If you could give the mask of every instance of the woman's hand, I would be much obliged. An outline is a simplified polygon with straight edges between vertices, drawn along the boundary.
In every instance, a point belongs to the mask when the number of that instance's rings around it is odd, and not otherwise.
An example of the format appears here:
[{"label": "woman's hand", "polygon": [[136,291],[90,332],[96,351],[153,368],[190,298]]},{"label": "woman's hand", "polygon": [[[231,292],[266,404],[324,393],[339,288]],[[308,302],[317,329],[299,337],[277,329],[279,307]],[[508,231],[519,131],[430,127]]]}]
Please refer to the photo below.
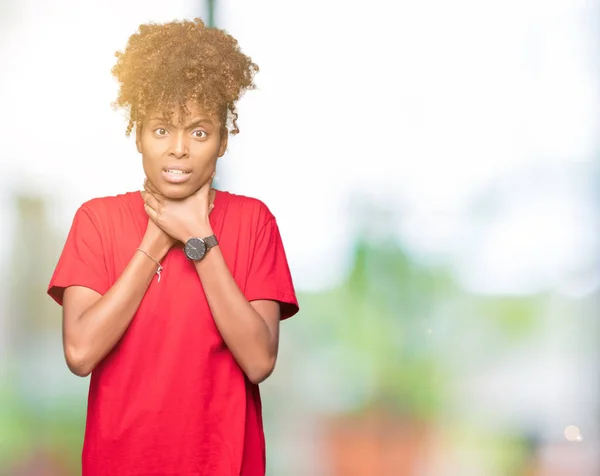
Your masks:
[{"label": "woman's hand", "polygon": [[183,243],[192,237],[205,237],[213,234],[209,221],[209,215],[214,206],[215,191],[211,189],[212,183],[215,173],[210,178],[202,187],[189,197],[177,200],[168,198],[162,195],[146,180],[144,186],[145,190],[142,194],[145,203],[144,208],[151,221],[161,229],[166,234]]}]

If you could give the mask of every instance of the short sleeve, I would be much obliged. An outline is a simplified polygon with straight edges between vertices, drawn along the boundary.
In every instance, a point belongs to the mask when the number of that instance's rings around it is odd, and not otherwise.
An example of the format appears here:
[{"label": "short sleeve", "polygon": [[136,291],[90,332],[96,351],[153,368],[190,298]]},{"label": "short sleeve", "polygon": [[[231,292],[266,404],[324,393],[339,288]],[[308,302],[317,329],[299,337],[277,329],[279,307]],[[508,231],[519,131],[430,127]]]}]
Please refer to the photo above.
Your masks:
[{"label": "short sleeve", "polygon": [[62,305],[64,290],[70,286],[82,286],[93,290],[103,295],[109,288],[108,276],[105,262],[101,235],[90,211],[82,206],[76,213],[64,247],[48,287],[48,293],[58,304]]},{"label": "short sleeve", "polygon": [[281,320],[286,319],[297,313],[299,308],[287,259],[278,227],[275,218],[271,217],[258,233],[251,261],[245,294],[248,301],[261,300],[271,300],[278,301],[281,306]]}]

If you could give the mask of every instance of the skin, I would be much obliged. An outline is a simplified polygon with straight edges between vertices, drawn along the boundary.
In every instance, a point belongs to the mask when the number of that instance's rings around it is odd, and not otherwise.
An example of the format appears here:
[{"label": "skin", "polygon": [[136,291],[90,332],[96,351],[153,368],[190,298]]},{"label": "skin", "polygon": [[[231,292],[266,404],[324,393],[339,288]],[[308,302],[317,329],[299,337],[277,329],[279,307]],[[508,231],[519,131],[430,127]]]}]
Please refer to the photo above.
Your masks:
[{"label": "skin", "polygon": [[[213,207],[214,193],[211,189],[217,159],[224,154],[227,144],[227,131],[218,121],[203,114],[200,108],[189,105],[190,115],[183,117],[173,114],[173,123],[167,123],[161,118],[151,116],[143,122],[136,134],[136,145],[142,156],[143,167],[147,177],[142,194],[149,219],[147,229],[139,247],[160,262],[175,244],[186,241],[191,237],[205,237],[213,234],[209,221],[209,214]],[[71,286],[65,290],[63,308],[63,338],[66,361],[72,372],[81,376],[87,376],[117,343],[129,326],[156,271],[156,263],[141,252],[136,252],[122,274],[104,296],[85,287]],[[224,341],[249,380],[254,383],[262,383],[272,372],[276,363],[279,338],[280,306],[277,302],[268,300],[247,301],[228,269],[219,246],[210,250],[202,261],[195,263],[216,325]],[[189,180],[180,184],[169,183],[163,176],[164,169],[180,165],[190,172]]]},{"label": "skin", "polygon": [[[216,118],[203,114],[200,108],[188,104],[189,115],[181,117],[179,113],[173,115],[173,124],[165,120],[162,114],[151,114],[136,131],[136,146],[142,157],[142,164],[147,179],[152,185],[157,194],[172,199],[183,199],[192,195],[210,180],[216,169],[216,162],[225,153],[227,146],[227,131]],[[166,168],[179,166],[191,171],[190,177],[185,183],[177,184],[170,183],[163,177],[163,172]]]}]

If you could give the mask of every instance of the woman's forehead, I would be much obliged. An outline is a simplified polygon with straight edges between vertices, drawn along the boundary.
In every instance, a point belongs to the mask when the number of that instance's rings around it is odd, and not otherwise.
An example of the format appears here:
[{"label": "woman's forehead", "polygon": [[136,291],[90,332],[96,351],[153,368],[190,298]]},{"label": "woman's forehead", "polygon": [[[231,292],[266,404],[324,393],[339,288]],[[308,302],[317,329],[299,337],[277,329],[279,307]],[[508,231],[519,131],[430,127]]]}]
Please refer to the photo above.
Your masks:
[{"label": "woman's forehead", "polygon": [[184,125],[191,122],[208,122],[213,123],[220,122],[218,114],[216,112],[191,101],[183,105],[171,106],[164,109],[152,111],[143,118],[148,122],[153,121],[167,121],[175,125]]}]

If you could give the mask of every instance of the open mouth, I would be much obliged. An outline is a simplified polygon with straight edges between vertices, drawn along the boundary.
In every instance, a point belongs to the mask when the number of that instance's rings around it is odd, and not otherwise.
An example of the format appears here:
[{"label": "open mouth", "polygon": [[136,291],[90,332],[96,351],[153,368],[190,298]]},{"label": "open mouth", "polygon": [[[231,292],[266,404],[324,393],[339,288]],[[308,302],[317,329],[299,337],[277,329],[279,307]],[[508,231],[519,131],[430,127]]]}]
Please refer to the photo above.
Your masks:
[{"label": "open mouth", "polygon": [[187,170],[177,169],[168,169],[168,168],[164,171],[170,174],[187,174],[191,172]]},{"label": "open mouth", "polygon": [[172,183],[181,183],[187,180],[191,175],[191,171],[183,169],[179,169],[167,168],[163,170],[163,176],[167,182]]}]

